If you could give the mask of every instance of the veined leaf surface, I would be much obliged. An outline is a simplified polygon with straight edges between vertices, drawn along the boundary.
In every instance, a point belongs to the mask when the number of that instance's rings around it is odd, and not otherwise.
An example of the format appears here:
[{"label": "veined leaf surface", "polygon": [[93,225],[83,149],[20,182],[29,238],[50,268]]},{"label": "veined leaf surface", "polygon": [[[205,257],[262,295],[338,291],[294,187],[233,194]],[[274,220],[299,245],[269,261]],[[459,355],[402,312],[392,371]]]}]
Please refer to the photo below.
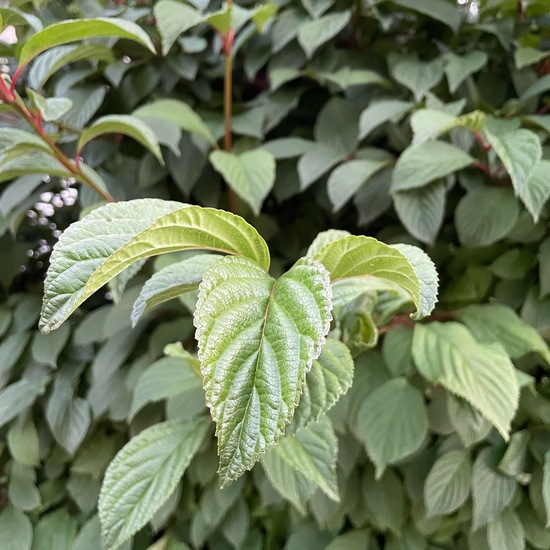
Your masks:
[{"label": "veined leaf surface", "polygon": [[207,403],[216,422],[220,464],[219,469],[221,485],[226,486],[254,464],[284,433],[285,426],[291,419],[299,400],[306,373],[319,355],[330,325],[332,293],[328,274],[321,264],[311,259],[301,260],[278,280],[273,279],[263,269],[247,258],[227,258],[218,261],[207,271],[199,288],[199,297],[195,314],[195,324]]}]

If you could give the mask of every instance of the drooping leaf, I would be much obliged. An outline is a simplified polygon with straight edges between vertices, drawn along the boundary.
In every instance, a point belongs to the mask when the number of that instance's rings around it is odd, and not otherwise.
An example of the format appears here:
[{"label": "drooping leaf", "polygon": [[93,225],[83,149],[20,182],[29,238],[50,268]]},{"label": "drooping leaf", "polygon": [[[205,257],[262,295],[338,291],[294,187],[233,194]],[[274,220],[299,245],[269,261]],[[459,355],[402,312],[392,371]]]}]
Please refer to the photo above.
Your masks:
[{"label": "drooping leaf", "polygon": [[417,146],[407,148],[398,159],[392,177],[392,191],[405,191],[423,186],[437,179],[444,177],[472,164],[473,160],[469,155],[458,148],[445,142],[435,141],[429,141]]},{"label": "drooping leaf", "polygon": [[550,351],[547,344],[536,330],[524,321],[510,308],[504,305],[496,304],[470,305],[459,314],[461,319],[475,336],[478,341],[489,344],[495,342],[499,342],[513,359],[519,358],[532,351],[537,352],[550,364]]},{"label": "drooping leaf", "polygon": [[70,336],[71,331],[69,326],[67,326],[53,334],[45,335],[38,332],[34,334],[31,350],[33,357],[37,362],[55,367],[57,366],[57,360],[59,355],[65,346]]},{"label": "drooping leaf", "polygon": [[37,397],[43,390],[24,378],[7,386],[0,391],[0,427],[6,424],[11,420],[23,412],[33,404]]},{"label": "drooping leaf", "polygon": [[508,508],[501,513],[497,519],[493,521],[488,525],[487,532],[488,541],[490,550],[525,550],[525,539],[524,528],[516,512]]},{"label": "drooping leaf", "polygon": [[416,100],[419,101],[440,81],[443,76],[443,61],[440,56],[430,61],[421,60],[414,56],[407,56],[397,61],[391,68],[392,75],[397,81],[413,92]]},{"label": "drooping leaf", "polygon": [[216,140],[209,129],[199,115],[195,113],[191,107],[182,101],[171,99],[160,99],[151,103],[145,104],[134,111],[132,115],[145,119],[159,119],[165,123],[167,122],[179,126],[182,130],[193,133],[205,139],[212,145],[216,145]]},{"label": "drooping leaf", "polygon": [[116,275],[137,260],[159,254],[179,250],[201,248],[249,257],[266,269],[269,265],[269,253],[266,245],[255,229],[238,216],[222,211],[155,199],[140,199],[128,202],[111,203],[96,209],[82,220],[71,225],[63,234],[54,247],[45,284],[45,292],[40,324],[41,331],[47,332],[56,328],[88,297]]},{"label": "drooping leaf", "polygon": [[134,304],[131,315],[132,323],[135,326],[145,312],[161,303],[197,289],[205,272],[221,256],[214,254],[200,254],[169,265],[159,271],[147,280]]},{"label": "drooping leaf", "polygon": [[542,210],[550,196],[550,180],[547,176],[550,170],[550,161],[546,160],[540,160],[535,166],[531,174],[522,187],[518,194],[524,204],[536,223],[539,221]]},{"label": "drooping leaf", "polygon": [[116,456],[107,469],[101,490],[98,507],[103,541],[107,548],[116,549],[149,521],[174,490],[201,443],[209,426],[209,420],[203,417],[185,421],[167,421],[152,426],[146,429],[127,443]]},{"label": "drooping leaf", "polygon": [[357,143],[359,130],[358,125],[358,119],[359,113],[357,109],[351,102],[338,97],[333,97],[322,108],[316,120],[314,128],[314,139],[324,147],[329,149],[336,153],[346,156],[353,152]]},{"label": "drooping leaf", "polygon": [[500,159],[509,174],[516,193],[521,193],[524,187],[531,177],[536,165],[540,161],[542,154],[542,148],[539,139],[535,133],[529,130],[524,129],[520,129],[505,133],[501,135],[497,135],[486,129],[485,134],[488,141]]},{"label": "drooping leaf", "polygon": [[454,93],[466,78],[472,74],[482,69],[488,60],[487,53],[480,51],[470,51],[464,55],[460,56],[450,52],[446,54],[445,59],[446,63],[445,70],[450,92]]},{"label": "drooping leaf", "polygon": [[351,11],[343,11],[329,14],[318,19],[302,24],[298,30],[298,41],[306,53],[308,57],[312,57],[313,53],[322,45],[338,34],[348,23],[351,18]]},{"label": "drooping leaf", "polygon": [[427,413],[422,394],[404,378],[395,378],[378,388],[365,400],[358,413],[357,420],[357,426],[358,434],[365,444],[368,453],[376,467],[376,479],[380,478],[388,465],[396,462],[408,456],[418,449],[427,435],[428,425]]},{"label": "drooping leaf", "polygon": [[33,537],[33,531],[31,522],[23,512],[12,505],[8,504],[0,514],[0,547],[4,550],[31,550],[31,546]]},{"label": "drooping leaf", "polygon": [[312,361],[318,357],[329,327],[332,294],[327,273],[321,264],[312,260],[302,260],[276,281],[254,263],[245,258],[222,258],[207,271],[199,288],[199,297],[195,314],[195,323],[207,402],[217,426],[221,486],[227,485],[255,463],[259,457],[283,435],[285,426],[291,419],[301,394],[305,373],[310,370]]},{"label": "drooping leaf", "polygon": [[275,159],[270,153],[263,149],[256,149],[239,155],[223,151],[215,151],[210,154],[210,160],[213,166],[224,178],[237,195],[250,205],[256,216],[260,214],[262,204],[275,182]]},{"label": "drooping leaf", "polygon": [[405,101],[393,99],[389,99],[373,102],[361,113],[359,123],[359,138],[362,139],[366,137],[375,129],[380,125],[388,121],[397,122],[413,107],[413,103]]},{"label": "drooping leaf", "polygon": [[45,98],[30,89],[27,92],[34,105],[39,112],[43,120],[48,121],[54,121],[59,119],[64,115],[72,108],[73,104],[71,100],[67,98]]},{"label": "drooping leaf", "polygon": [[460,24],[460,14],[454,5],[450,4],[444,0],[393,0],[394,3],[402,7],[408,8],[422,14],[444,23],[456,32]]},{"label": "drooping leaf", "polygon": [[153,11],[162,41],[162,54],[166,56],[179,35],[203,21],[204,17],[197,11],[189,6],[173,0],[161,0],[154,4]]},{"label": "drooping leaf", "polygon": [[484,127],[485,123],[485,114],[481,111],[477,110],[460,116],[456,116],[448,112],[431,109],[420,109],[411,116],[411,126],[413,130],[413,145],[418,145],[428,140],[433,139],[455,128],[463,127],[479,133]]},{"label": "drooping leaf", "polygon": [[107,115],[98,119],[90,126],[83,131],[78,142],[78,150],[82,150],[87,143],[101,135],[108,134],[123,134],[131,137],[150,150],[162,166],[164,163],[157,136],[149,126],[137,117],[129,115]]},{"label": "drooping leaf", "polygon": [[435,300],[433,296],[421,296],[421,289],[419,280],[414,268],[404,254],[398,250],[369,237],[359,236],[348,236],[327,244],[313,257],[319,261],[328,269],[332,282],[343,279],[362,277],[376,277],[387,280],[399,286],[409,294],[417,309],[416,318],[428,315],[432,309],[426,310],[425,305]]},{"label": "drooping leaf", "polygon": [[413,344],[413,358],[418,369],[423,376],[433,383],[442,385],[451,392],[463,397],[476,408],[495,426],[506,440],[508,437],[511,421],[515,414],[518,405],[519,387],[513,364],[503,348],[494,345],[490,347],[477,342],[474,337],[463,325],[454,322],[444,323],[433,322],[428,325],[415,325]]},{"label": "drooping leaf", "polygon": [[19,62],[21,66],[27,65],[32,59],[44,51],[54,47],[89,38],[98,38],[109,37],[124,38],[136,41],[155,53],[154,45],[143,29],[136,24],[122,19],[112,18],[98,18],[94,19],[79,19],[63,21],[49,26],[31,36],[24,44],[19,53]]},{"label": "drooping leaf", "polygon": [[462,244],[469,247],[477,247],[488,246],[495,243],[503,237],[514,227],[519,215],[519,204],[509,189],[488,186],[476,188],[466,194],[460,201],[455,211],[455,222],[459,238]]},{"label": "drooping leaf", "polygon": [[469,453],[461,450],[452,450],[439,457],[432,467],[425,482],[424,493],[424,498],[428,515],[432,516],[452,514],[463,505],[470,492],[472,469]]},{"label": "drooping leaf", "polygon": [[351,385],[354,371],[354,363],[348,347],[340,341],[330,338],[326,342],[318,359],[313,361],[311,370],[307,375],[298,406],[295,411],[291,426],[295,430],[316,421],[338,401],[339,397],[345,394]]}]

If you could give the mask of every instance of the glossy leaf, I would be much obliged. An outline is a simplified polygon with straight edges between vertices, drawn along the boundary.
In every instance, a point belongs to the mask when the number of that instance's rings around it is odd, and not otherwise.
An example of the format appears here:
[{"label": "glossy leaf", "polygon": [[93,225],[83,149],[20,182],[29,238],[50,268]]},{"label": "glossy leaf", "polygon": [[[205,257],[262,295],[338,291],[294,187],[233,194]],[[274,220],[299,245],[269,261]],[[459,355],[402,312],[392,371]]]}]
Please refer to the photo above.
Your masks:
[{"label": "glossy leaf", "polygon": [[78,149],[82,150],[87,143],[101,135],[108,134],[123,134],[131,137],[150,150],[163,166],[164,162],[157,137],[151,128],[137,117],[128,115],[107,115],[98,119],[90,126],[83,131],[78,142]]},{"label": "glossy leaf", "polygon": [[[265,242],[254,229],[241,218],[227,212],[155,199],[141,199],[133,201],[108,204],[97,209],[65,231],[53,249],[45,285],[45,293],[40,325],[42,331],[47,332],[58,327],[83,301],[116,275],[137,260],[159,254],[178,250],[202,248],[249,257],[266,269],[269,265],[269,254]],[[77,249],[80,255],[74,256]]]},{"label": "glossy leaf", "polygon": [[454,322],[443,324],[434,322],[427,325],[416,325],[413,342],[413,358],[420,373],[434,384],[440,384],[450,391],[467,400],[476,408],[495,426],[505,439],[508,438],[511,421],[515,414],[518,405],[519,389],[514,367],[509,357],[500,346],[485,346],[477,342],[473,336],[464,326]]},{"label": "glossy leaf", "polygon": [[53,24],[34,34],[26,41],[19,53],[19,62],[21,66],[27,65],[32,59],[47,49],[73,42],[91,38],[115,37],[133,40],[141,44],[154,53],[155,49],[149,37],[138,25],[122,19],[112,18],[98,18],[85,20],[68,20]]},{"label": "glossy leaf", "polygon": [[195,314],[195,323],[207,403],[216,422],[220,463],[219,473],[222,488],[248,469],[283,435],[285,426],[291,419],[301,394],[305,375],[311,368],[312,361],[319,356],[329,327],[332,294],[327,273],[320,263],[310,260],[302,260],[276,281],[254,263],[246,258],[222,258],[207,271],[199,288],[199,297]]},{"label": "glossy leaf", "polygon": [[205,436],[209,423],[206,417],[187,421],[169,421],[157,424],[146,429],[127,443],[116,456],[107,469],[101,490],[98,508],[104,545],[114,550],[146,524],[174,490]]}]

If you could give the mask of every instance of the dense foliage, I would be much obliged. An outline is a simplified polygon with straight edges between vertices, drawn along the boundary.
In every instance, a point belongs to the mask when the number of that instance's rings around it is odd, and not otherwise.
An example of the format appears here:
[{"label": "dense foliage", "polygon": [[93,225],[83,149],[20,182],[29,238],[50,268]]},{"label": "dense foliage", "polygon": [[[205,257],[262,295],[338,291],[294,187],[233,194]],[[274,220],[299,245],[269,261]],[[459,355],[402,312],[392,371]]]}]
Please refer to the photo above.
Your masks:
[{"label": "dense foliage", "polygon": [[[544,339],[550,337],[550,149],[550,17],[547,0],[280,0],[269,3],[207,1],[16,0],[0,8],[1,25],[15,28],[16,44],[0,43],[3,62],[0,89],[0,409],[1,446],[0,548],[42,550],[228,548],[470,549],[509,550],[550,547],[550,351]],[[242,339],[263,350],[266,342],[289,341],[264,360],[254,389],[261,386],[254,442],[238,431],[243,401],[256,406],[255,394],[242,396],[249,365],[231,370]],[[437,282],[426,255],[411,245],[421,246],[435,262],[439,276],[439,301],[430,316],[414,320],[431,313]],[[294,307],[306,293],[311,299],[306,313]],[[289,355],[294,341],[300,350],[299,365]],[[264,404],[279,400],[277,415]]]}]

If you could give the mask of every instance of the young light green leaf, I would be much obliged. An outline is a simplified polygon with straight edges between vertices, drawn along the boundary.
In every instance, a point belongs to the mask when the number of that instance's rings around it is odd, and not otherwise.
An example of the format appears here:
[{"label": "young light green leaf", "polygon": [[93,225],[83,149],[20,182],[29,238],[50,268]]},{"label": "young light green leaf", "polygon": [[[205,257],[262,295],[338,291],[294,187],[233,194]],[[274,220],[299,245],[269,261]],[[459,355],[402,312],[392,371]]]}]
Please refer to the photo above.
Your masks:
[{"label": "young light green leaf", "polygon": [[519,358],[532,351],[539,353],[550,366],[550,350],[538,331],[529,325],[516,314],[514,310],[504,305],[496,304],[473,305],[466,307],[460,314],[460,318],[480,342],[488,344],[499,342],[513,359]]},{"label": "young light green leaf", "polygon": [[470,492],[472,469],[469,453],[462,450],[454,450],[441,455],[432,467],[425,482],[424,493],[427,514],[431,516],[448,515],[453,513],[464,504]]},{"label": "young light green leaf", "polygon": [[201,388],[201,382],[198,376],[194,372],[189,364],[180,357],[164,357],[145,369],[138,379],[133,394],[132,406],[129,415],[130,419],[147,404]]},{"label": "young light green leaf", "polygon": [[469,155],[458,148],[445,142],[435,141],[429,141],[417,146],[407,148],[398,159],[392,177],[391,191],[404,191],[424,186],[430,182],[453,173],[472,164],[473,160]]},{"label": "young light green leaf", "polygon": [[317,420],[335,404],[341,396],[347,392],[352,383],[354,370],[354,362],[348,347],[340,341],[328,338],[318,359],[314,360],[311,369],[306,378],[299,404],[295,411],[291,426],[294,431]]},{"label": "young light green leaf", "polygon": [[524,528],[518,516],[512,509],[508,508],[501,513],[498,518],[489,524],[487,530],[487,534],[489,546],[489,550],[525,550],[525,537]]},{"label": "young light green leaf", "polygon": [[321,351],[331,320],[332,295],[328,274],[321,264],[313,260],[302,260],[276,281],[248,258],[226,258],[218,260],[206,273],[200,286],[195,317],[206,399],[216,423],[220,461],[220,479],[222,487],[236,479],[281,437],[297,406],[306,374]]},{"label": "young light green leaf", "polygon": [[107,469],[101,490],[98,507],[103,541],[106,547],[115,550],[148,522],[173,492],[207,432],[209,421],[203,417],[185,421],[169,421],[156,424],[144,430],[121,449]]},{"label": "young light green leaf", "polygon": [[0,547],[4,550],[31,550],[31,546],[33,538],[33,530],[31,522],[28,518],[22,511],[10,504],[8,504],[0,514]]},{"label": "young light green leaf", "polygon": [[140,143],[152,152],[162,166],[164,163],[157,136],[147,124],[135,116],[127,115],[107,115],[98,119],[90,126],[83,131],[78,142],[78,150],[81,151],[87,143],[101,135],[108,134],[123,134],[131,137]]},{"label": "young light green leaf", "polygon": [[416,325],[413,340],[413,358],[418,369],[423,376],[434,384],[440,384],[450,391],[467,400],[476,408],[494,425],[504,438],[508,438],[511,421],[517,409],[519,396],[519,387],[514,367],[507,353],[498,346],[487,346],[480,344],[464,326],[456,322],[442,323],[433,322],[428,325]]},{"label": "young light green leaf", "polygon": [[423,305],[423,299],[429,304],[430,298],[421,296],[421,289],[420,282],[413,266],[402,252],[370,237],[360,236],[348,236],[326,244],[314,257],[324,265],[329,272],[333,282],[342,279],[362,277],[376,277],[387,280],[399,286],[409,294],[417,309],[416,318],[427,316],[430,312]]},{"label": "young light green leaf", "polygon": [[422,394],[404,378],[396,378],[387,382],[370,394],[358,411],[357,420],[357,427],[358,435],[365,445],[369,456],[372,460],[376,467],[376,478],[379,479],[383,474],[387,466],[407,457],[418,449],[426,437],[428,429],[428,421],[427,412]]},{"label": "young light green leaf", "polygon": [[515,480],[498,472],[497,468],[500,455],[499,450],[494,447],[485,447],[478,455],[474,463],[472,482],[473,516],[472,530],[476,530],[495,520],[500,514],[511,502],[518,486]]},{"label": "young light green leaf", "polygon": [[547,177],[550,172],[550,161],[542,159],[538,162],[532,171],[531,175],[522,187],[518,194],[524,204],[536,223],[539,221],[540,215],[550,195],[550,179]]},{"label": "young light green leaf", "polygon": [[537,164],[540,160],[542,156],[542,149],[540,141],[536,134],[530,130],[520,129],[505,133],[501,135],[497,135],[486,129],[485,134],[488,141],[500,159],[510,176],[512,183],[517,194],[521,193],[525,184],[529,181]]},{"label": "young light green leaf", "polygon": [[161,0],[154,4],[153,11],[162,42],[162,53],[165,57],[180,34],[202,22],[204,18],[198,11],[189,6],[174,0]]},{"label": "young light green leaf", "polygon": [[299,429],[294,435],[290,435],[280,440],[275,450],[284,460],[318,487],[331,499],[338,502],[340,498],[336,473],[336,462],[338,451],[338,440],[334,432],[331,422],[326,417],[322,417],[319,421],[311,423],[306,427]]},{"label": "young light green leaf", "polygon": [[331,229],[324,231],[320,232],[315,238],[309,247],[306,254],[307,257],[313,257],[327,244],[337,240],[341,238],[346,237],[351,235],[349,231],[337,229]]},{"label": "young light green leaf", "polygon": [[276,165],[274,157],[267,151],[263,149],[255,149],[238,155],[224,151],[213,151],[209,158],[215,170],[219,172],[237,195],[250,205],[255,215],[259,215],[264,200],[272,188],[275,181],[275,171]]},{"label": "young light green leaf", "polygon": [[108,204],[96,209],[82,220],[71,225],[63,234],[54,247],[47,276],[40,325],[42,331],[47,332],[56,328],[85,300],[103,285],[138,259],[178,250],[203,248],[220,252],[245,256],[252,259],[265,269],[269,268],[269,252],[265,242],[253,227],[238,216],[219,210],[184,205],[180,203],[155,199],[140,199],[132,201]]},{"label": "young light green leaf", "polygon": [[48,121],[54,121],[59,119],[71,109],[74,103],[68,98],[45,98],[31,89],[28,89],[27,92],[34,105],[40,113],[43,120]]},{"label": "young light green leaf", "polygon": [[209,129],[200,117],[195,113],[191,107],[182,101],[171,99],[160,99],[142,106],[133,112],[133,115],[146,120],[149,118],[160,119],[177,125],[183,130],[197,135],[205,139],[212,145],[216,146],[216,140]]},{"label": "young light green leaf", "polygon": [[301,25],[298,31],[298,41],[310,59],[314,52],[322,45],[338,34],[348,23],[351,18],[351,11],[345,11],[332,13]]},{"label": "young light green leaf", "polygon": [[481,247],[493,244],[502,238],[514,227],[519,215],[519,205],[510,189],[488,186],[475,188],[469,192],[460,200],[455,211],[455,222],[459,238],[462,244],[469,247]]},{"label": "young light green leaf", "polygon": [[93,43],[87,44],[77,44],[55,47],[41,54],[34,62],[29,70],[28,76],[28,80],[30,88],[37,90],[41,89],[53,74],[63,67],[78,61],[91,59],[113,63],[115,62],[115,57],[112,49],[104,45]]},{"label": "young light green leaf", "polygon": [[140,43],[155,54],[155,48],[147,33],[136,24],[122,19],[112,18],[97,18],[95,19],[78,19],[68,20],[53,24],[34,34],[25,42],[19,53],[19,60],[20,66],[25,66],[34,58],[45,50],[58,46],[90,38],[116,37],[129,39]]},{"label": "young light green leaf", "polygon": [[147,280],[133,306],[131,315],[132,323],[135,326],[145,312],[162,303],[198,288],[205,271],[221,257],[216,254],[199,254],[167,266],[156,273]]}]

